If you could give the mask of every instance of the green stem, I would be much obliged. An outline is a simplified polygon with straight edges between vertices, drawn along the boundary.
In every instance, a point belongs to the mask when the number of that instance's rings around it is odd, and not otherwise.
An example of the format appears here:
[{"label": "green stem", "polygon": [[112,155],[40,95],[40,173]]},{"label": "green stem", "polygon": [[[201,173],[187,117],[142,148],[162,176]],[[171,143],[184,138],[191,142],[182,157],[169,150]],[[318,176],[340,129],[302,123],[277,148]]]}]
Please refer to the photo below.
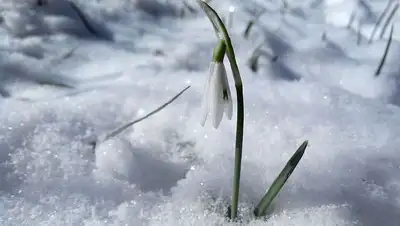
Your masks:
[{"label": "green stem", "polygon": [[223,62],[226,51],[226,45],[224,40],[222,39],[221,38],[214,50],[212,61],[214,62],[218,62],[222,63]]},{"label": "green stem", "polygon": [[237,215],[238,203],[239,198],[240,176],[241,172],[242,150],[243,142],[244,120],[244,107],[243,88],[242,81],[239,70],[236,60],[234,50],[227,30],[225,27],[223,22],[216,12],[208,4],[201,0],[197,0],[210,20],[215,30],[215,22],[212,17],[214,17],[221,30],[224,41],[225,40],[227,48],[227,54],[230,64],[233,76],[235,83],[237,98],[237,122],[236,133],[235,156],[235,161],[233,183],[233,187],[232,204],[230,216],[231,219],[236,219]]}]

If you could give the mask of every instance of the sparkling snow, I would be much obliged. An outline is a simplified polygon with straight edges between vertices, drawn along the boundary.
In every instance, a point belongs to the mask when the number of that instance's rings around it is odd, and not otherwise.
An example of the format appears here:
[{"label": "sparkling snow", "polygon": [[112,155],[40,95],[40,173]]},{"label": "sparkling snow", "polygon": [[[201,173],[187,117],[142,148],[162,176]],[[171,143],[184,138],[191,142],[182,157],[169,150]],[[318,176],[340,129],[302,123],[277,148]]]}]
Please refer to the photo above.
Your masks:
[{"label": "sparkling snow", "polygon": [[[213,49],[217,41],[209,21],[194,0],[186,2],[198,12],[191,12],[179,0],[72,0],[49,0],[46,6],[35,6],[35,0],[0,0],[1,21],[0,26],[0,225],[83,225],[88,226],[111,225],[197,225],[268,225],[325,226],[341,225],[391,226],[400,225],[400,125],[399,32],[396,26],[389,56],[380,77],[373,76],[386,45],[388,32],[380,39],[378,35],[368,44],[373,27],[387,4],[387,0],[287,0],[288,8],[282,8],[282,0],[213,0],[210,4],[226,19],[231,6],[235,6],[231,34],[244,84],[245,106],[245,129],[240,201],[241,222],[231,223],[223,217],[231,197],[236,113],[231,121],[223,120],[219,129],[214,131],[209,121],[205,127],[200,126],[202,93]],[[309,145],[303,158],[274,203],[268,220],[253,219],[252,209],[295,150],[307,138]],[[91,143],[123,124],[146,114],[170,99],[188,85],[192,85],[179,99],[157,114],[135,125],[116,137],[99,144],[94,151]],[[270,57],[261,57],[258,73],[252,72],[248,66],[248,59],[259,42]],[[242,34],[247,24],[261,9],[266,9],[246,40]],[[82,12],[90,27],[82,21]],[[348,23],[355,11],[353,24]],[[394,25],[400,17],[394,16]]]}]

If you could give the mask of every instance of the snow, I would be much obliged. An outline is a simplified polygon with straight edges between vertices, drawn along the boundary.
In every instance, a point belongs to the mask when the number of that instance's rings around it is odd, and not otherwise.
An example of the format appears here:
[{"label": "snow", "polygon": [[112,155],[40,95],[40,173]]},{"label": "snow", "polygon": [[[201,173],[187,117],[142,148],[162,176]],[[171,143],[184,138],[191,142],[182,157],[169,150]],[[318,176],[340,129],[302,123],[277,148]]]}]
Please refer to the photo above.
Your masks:
[{"label": "snow", "polygon": [[[231,223],[224,218],[232,190],[236,110],[231,121],[223,119],[218,130],[213,129],[211,123],[201,126],[201,102],[213,48],[217,42],[210,23],[194,1],[186,1],[198,12],[189,12],[181,1],[151,0],[74,0],[73,5],[65,0],[49,0],[47,5],[38,7],[33,0],[1,0],[0,49],[0,125],[0,225],[83,225],[88,226],[111,225],[316,225],[341,225],[392,226],[400,224],[400,158],[398,153],[400,128],[400,94],[398,72],[399,35],[395,28],[392,46],[381,75],[373,76],[386,46],[387,35],[368,44],[368,40],[377,20],[388,2],[375,0],[330,0],[286,1],[289,7],[283,8],[281,1],[254,0],[250,1],[229,0],[209,2],[222,16],[227,17],[230,8],[234,7],[231,34],[244,83],[245,111],[245,129],[239,212],[242,222]],[[298,166],[274,202],[269,219],[253,219],[252,210],[295,150],[306,138],[310,144]],[[155,115],[135,125],[116,137],[99,144],[94,151],[91,143],[123,124],[146,114],[167,101],[188,85],[192,86],[173,103]],[[258,73],[252,72],[248,66],[248,58],[259,43],[276,61],[262,56]],[[248,21],[265,8],[247,40],[242,35]],[[91,28],[86,26],[76,8],[82,12]],[[352,12],[356,12],[354,22],[348,27]],[[359,27],[362,42],[357,44]],[[395,26],[399,17],[394,16]],[[233,81],[229,73],[232,91]]]}]

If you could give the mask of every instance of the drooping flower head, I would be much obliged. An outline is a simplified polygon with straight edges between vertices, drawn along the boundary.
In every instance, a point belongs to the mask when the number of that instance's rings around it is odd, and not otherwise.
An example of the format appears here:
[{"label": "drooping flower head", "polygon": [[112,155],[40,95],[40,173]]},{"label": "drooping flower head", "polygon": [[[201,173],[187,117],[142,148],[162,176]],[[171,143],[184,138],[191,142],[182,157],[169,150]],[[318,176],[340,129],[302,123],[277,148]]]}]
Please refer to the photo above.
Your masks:
[{"label": "drooping flower head", "polygon": [[202,106],[203,111],[203,115],[201,123],[204,126],[209,115],[212,119],[212,123],[214,128],[218,128],[223,117],[224,112],[229,120],[232,118],[233,107],[231,94],[229,84],[225,67],[223,61],[226,49],[226,45],[224,40],[220,40],[217,46],[214,50],[213,58],[209,68],[209,75],[205,85]]}]

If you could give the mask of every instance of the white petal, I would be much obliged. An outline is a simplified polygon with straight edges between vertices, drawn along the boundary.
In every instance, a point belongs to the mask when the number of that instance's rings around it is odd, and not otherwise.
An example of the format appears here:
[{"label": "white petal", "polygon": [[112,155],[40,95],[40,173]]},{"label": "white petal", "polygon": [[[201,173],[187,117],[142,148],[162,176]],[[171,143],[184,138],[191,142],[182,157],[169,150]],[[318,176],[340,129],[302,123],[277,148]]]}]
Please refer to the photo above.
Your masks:
[{"label": "white petal", "polygon": [[224,107],[226,115],[229,120],[232,118],[233,110],[232,98],[228,80],[227,75],[225,68],[223,68],[224,72],[222,78],[223,83],[222,83],[225,90],[226,90],[228,99],[224,99]]},{"label": "white petal", "polygon": [[218,128],[222,119],[224,111],[223,92],[223,88],[222,84],[223,80],[223,77],[221,73],[223,73],[223,67],[224,67],[222,63],[217,63],[215,66],[215,72],[212,78],[211,83],[210,89],[211,99],[211,103],[210,107],[212,118],[214,128]]},{"label": "white petal", "polygon": [[203,97],[202,104],[201,109],[202,107],[202,115],[200,123],[203,127],[204,126],[208,115],[208,102],[209,100],[208,96],[208,92],[206,92]]},{"label": "white petal", "polygon": [[225,109],[226,117],[230,120],[232,119],[233,111],[233,105],[231,97],[228,98],[230,99],[226,102],[225,103]]},{"label": "white petal", "polygon": [[202,112],[202,117],[200,122],[202,126],[204,126],[208,115],[209,113],[209,101],[210,94],[209,96],[210,83],[214,72],[215,64],[213,61],[210,65],[209,70],[209,74],[204,86],[204,90],[201,108],[202,108],[203,114]]}]

